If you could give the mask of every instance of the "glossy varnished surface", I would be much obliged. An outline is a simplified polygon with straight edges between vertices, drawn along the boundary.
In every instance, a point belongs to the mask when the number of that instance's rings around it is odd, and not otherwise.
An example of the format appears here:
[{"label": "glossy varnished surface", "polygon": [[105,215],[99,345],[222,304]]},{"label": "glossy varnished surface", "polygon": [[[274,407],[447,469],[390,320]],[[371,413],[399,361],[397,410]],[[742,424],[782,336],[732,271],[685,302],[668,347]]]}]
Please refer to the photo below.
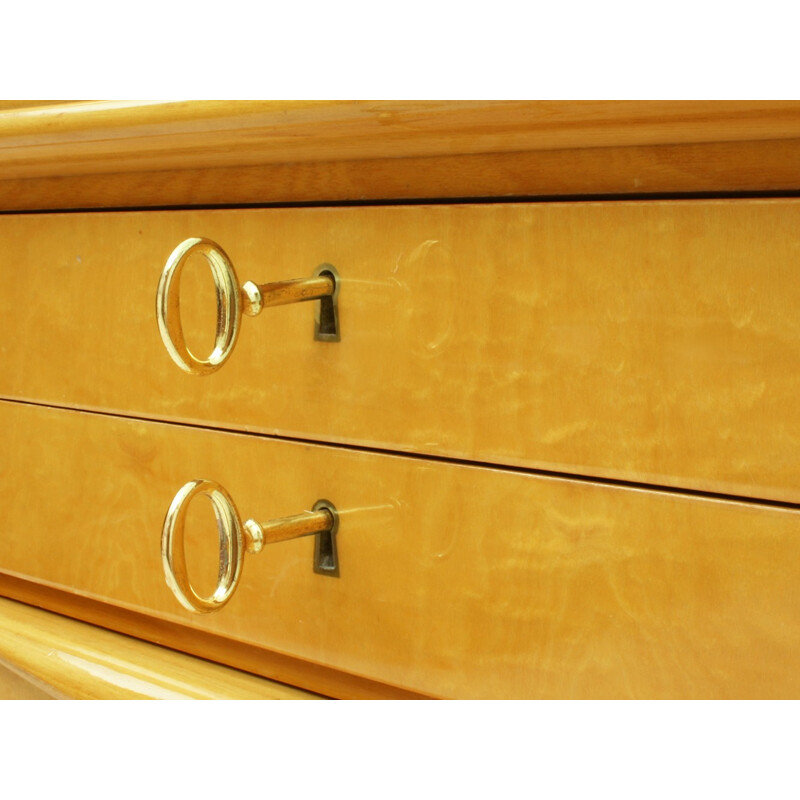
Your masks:
[{"label": "glossy varnished surface", "polygon": [[54,693],[51,687],[42,685],[30,676],[17,668],[14,664],[5,663],[0,659],[0,700],[42,700],[57,699],[58,695]]},{"label": "glossy varnished surface", "polygon": [[315,696],[303,691],[182,654],[5,599],[0,599],[0,669],[5,663],[7,674],[16,676],[17,683],[5,682],[0,672],[0,699],[43,699],[48,696],[64,699],[311,699]]},{"label": "glossy varnished surface", "polygon": [[[0,542],[0,564],[5,572],[301,658],[424,693],[457,697],[794,697],[800,693],[797,665],[800,631],[797,597],[800,516],[793,510],[708,500],[359,452],[3,403],[0,454],[0,502],[5,510],[5,534]],[[333,579],[312,573],[313,541],[303,539],[269,546],[260,555],[246,558],[241,586],[223,612],[201,617],[182,611],[164,583],[159,556],[160,527],[173,493],[186,479],[208,476],[227,486],[242,512],[279,516],[325,497],[340,509],[339,552],[342,578]],[[213,537],[198,535],[188,546],[198,580],[215,573]],[[199,532],[205,509],[199,508],[194,524]]]},{"label": "glossy varnished surface", "polygon": [[[784,500],[800,501],[800,464],[794,456],[800,441],[800,321],[800,285],[795,279],[800,240],[800,201],[772,200],[253,210],[23,216],[0,217],[0,234],[9,271],[0,300],[0,395],[58,405],[92,408],[285,435]],[[233,356],[215,375],[199,378],[185,375],[170,361],[155,324],[155,293],[161,268],[177,242],[196,234],[212,238],[228,252],[242,280],[271,281],[310,275],[320,263],[332,263],[341,274],[340,343],[315,342],[311,304],[268,309],[257,319],[245,319]],[[199,351],[210,350],[214,326],[213,294],[208,269],[201,265],[185,278],[184,322]]]},{"label": "glossy varnished surface", "polygon": [[157,171],[68,175],[0,180],[0,210],[115,208],[383,200],[416,200],[436,198],[487,198],[710,193],[796,192],[800,187],[800,138],[767,140],[583,148],[339,161],[315,161],[188,169],[162,169]]},{"label": "glossy varnished surface", "polygon": [[303,161],[369,159],[555,149],[797,138],[800,128],[800,103],[796,101],[724,101],[715,103],[691,101],[565,102],[537,101],[158,101],[154,102],[92,101],[0,109],[0,164],[8,178]]},{"label": "glossy varnished surface", "polygon": [[800,105],[795,101],[608,101],[327,102],[205,101],[143,103],[112,101],[53,103],[0,101],[0,208],[12,210],[358,200],[650,193],[800,190]]},{"label": "glossy varnished surface", "polygon": [[223,635],[188,627],[181,623],[94,600],[66,589],[59,589],[12,576],[0,570],[0,595],[27,605],[52,611],[63,616],[160,645],[221,664],[232,666],[286,685],[307,689],[321,696],[348,699],[428,699],[428,695],[398,688],[380,681],[371,680],[261,647],[228,638]]}]

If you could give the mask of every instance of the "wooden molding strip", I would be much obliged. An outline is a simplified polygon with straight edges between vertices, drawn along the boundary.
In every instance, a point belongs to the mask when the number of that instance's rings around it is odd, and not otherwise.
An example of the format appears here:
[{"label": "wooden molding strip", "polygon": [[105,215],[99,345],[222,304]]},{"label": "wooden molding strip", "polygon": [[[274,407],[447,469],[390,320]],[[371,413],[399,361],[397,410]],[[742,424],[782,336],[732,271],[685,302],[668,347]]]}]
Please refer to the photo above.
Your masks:
[{"label": "wooden molding strip", "polygon": [[538,151],[416,158],[280,164],[109,174],[60,176],[32,179],[0,180],[0,211],[288,203],[456,198],[548,197],[586,195],[646,195],[651,194],[792,192],[800,190],[800,138],[778,140]]},{"label": "wooden molding strip", "polygon": [[[94,630],[99,643],[104,635],[113,637],[122,634],[216,662],[207,666],[226,669],[217,665],[236,665],[239,669],[227,669],[225,676],[241,676],[240,684],[252,688],[241,669],[284,685],[261,690],[293,692],[292,687],[299,687],[323,696],[345,699],[425,699],[423,695],[259,648],[106,604],[50,587],[36,584],[0,572],[0,596],[72,618],[106,630]],[[0,663],[12,661],[21,666],[19,652],[14,650],[14,635],[4,644],[3,604],[0,599]],[[116,657],[120,655],[119,646],[152,648],[143,642],[133,642],[123,635],[104,643],[105,650]],[[181,654],[164,651],[158,656],[164,659],[165,675],[172,674],[173,664],[166,661]],[[44,681],[53,686],[56,679],[50,672]],[[32,621],[27,628],[32,638],[42,641],[32,631]]]},{"label": "wooden molding strip", "polygon": [[319,699],[317,695],[177,652],[0,597],[0,665],[42,692],[56,698],[88,699]]},{"label": "wooden molding strip", "polygon": [[200,101],[139,103],[115,101],[87,101],[0,110],[0,168],[5,179],[222,167],[321,161],[329,162],[552,150],[787,139],[800,137],[800,102],[794,101],[328,101]]}]

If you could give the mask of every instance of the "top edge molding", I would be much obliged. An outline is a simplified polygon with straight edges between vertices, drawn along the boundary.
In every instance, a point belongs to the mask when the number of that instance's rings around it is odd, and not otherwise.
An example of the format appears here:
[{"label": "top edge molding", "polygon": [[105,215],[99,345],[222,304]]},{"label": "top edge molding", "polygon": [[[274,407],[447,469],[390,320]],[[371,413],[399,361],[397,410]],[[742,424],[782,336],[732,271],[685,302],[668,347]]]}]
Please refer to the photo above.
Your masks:
[{"label": "top edge molding", "polygon": [[320,162],[355,161],[575,149],[800,139],[800,101],[513,101],[84,101],[5,107],[0,102],[0,170],[6,179]]}]

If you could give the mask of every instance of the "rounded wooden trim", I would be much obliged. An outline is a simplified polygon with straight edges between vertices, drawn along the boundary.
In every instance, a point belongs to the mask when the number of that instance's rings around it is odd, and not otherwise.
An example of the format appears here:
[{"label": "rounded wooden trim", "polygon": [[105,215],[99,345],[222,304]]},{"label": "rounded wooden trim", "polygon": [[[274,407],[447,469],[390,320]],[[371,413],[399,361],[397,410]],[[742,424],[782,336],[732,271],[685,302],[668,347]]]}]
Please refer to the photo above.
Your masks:
[{"label": "rounded wooden trim", "polygon": [[465,198],[575,197],[580,195],[645,197],[654,195],[794,193],[800,190],[800,138],[776,140],[538,151],[416,158],[294,163],[200,169],[57,176],[42,178],[0,180],[0,211],[173,207],[220,205],[393,201]]},{"label": "rounded wooden trim", "polygon": [[552,150],[786,139],[797,137],[800,126],[800,101],[197,101],[140,103],[117,101],[87,101],[0,109],[0,167],[6,179],[307,162],[408,158]]},{"label": "rounded wooden trim", "polygon": [[[108,642],[131,643],[130,636],[146,641],[138,643],[164,654],[168,651],[155,648],[148,641],[179,652],[172,654],[180,657],[186,654],[214,662],[208,665],[222,669],[233,667],[225,672],[225,676],[262,677],[276,683],[273,688],[285,688],[292,692],[294,687],[327,697],[346,699],[427,699],[425,695],[316,664],[297,658],[145,615],[131,610],[113,606],[48,586],[33,583],[0,571],[0,596],[32,606],[72,618],[64,622],[80,621],[98,629],[91,628],[100,636],[126,634]],[[118,655],[114,647],[107,647],[109,658]],[[0,645],[0,660],[3,655]]]},{"label": "rounded wooden trim", "polygon": [[318,699],[317,695],[161,647],[0,597],[0,663],[45,697],[80,699]]}]

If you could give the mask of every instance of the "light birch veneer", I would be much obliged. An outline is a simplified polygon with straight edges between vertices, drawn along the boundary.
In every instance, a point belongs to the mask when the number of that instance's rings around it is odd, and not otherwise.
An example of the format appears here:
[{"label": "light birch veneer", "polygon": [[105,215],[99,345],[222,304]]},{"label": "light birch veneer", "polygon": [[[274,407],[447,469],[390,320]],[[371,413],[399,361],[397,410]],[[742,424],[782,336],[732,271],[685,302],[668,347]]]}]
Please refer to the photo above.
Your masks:
[{"label": "light birch veneer", "polygon": [[[800,696],[800,402],[800,103],[795,101],[655,102],[436,101],[0,102],[0,510],[0,695],[10,697],[559,698],[795,698]],[[186,374],[172,361],[157,324],[156,294],[162,269],[179,243],[199,236],[219,244],[243,281],[265,284],[334,273],[340,339],[314,339],[319,300],[267,308],[242,322],[236,347],[223,367],[203,378]],[[314,571],[315,537],[273,543],[245,556],[240,581],[228,604],[211,614],[192,614],[170,592],[162,561],[161,528],[178,489],[199,478],[221,485],[245,519],[299,518],[323,499],[336,508],[339,578]],[[180,280],[180,315],[190,348],[209,354],[218,317],[211,271],[195,254]],[[210,504],[198,497],[186,514],[186,566],[194,589],[207,597],[218,583],[220,540]]]}]

